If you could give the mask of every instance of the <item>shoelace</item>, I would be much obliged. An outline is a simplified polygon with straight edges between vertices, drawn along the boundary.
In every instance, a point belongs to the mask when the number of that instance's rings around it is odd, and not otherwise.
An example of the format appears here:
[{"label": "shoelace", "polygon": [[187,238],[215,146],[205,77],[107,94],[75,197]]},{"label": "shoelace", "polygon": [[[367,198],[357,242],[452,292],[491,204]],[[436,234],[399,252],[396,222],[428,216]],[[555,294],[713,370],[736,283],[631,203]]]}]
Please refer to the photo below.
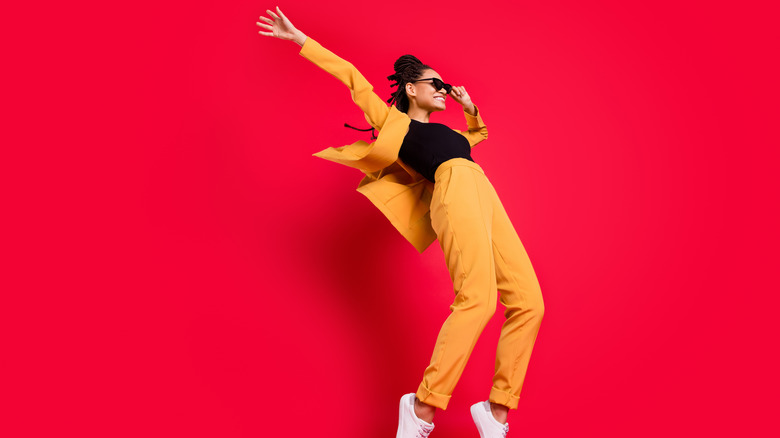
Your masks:
[{"label": "shoelace", "polygon": [[508,433],[509,427],[506,423],[505,425],[503,425],[502,431],[503,437],[506,437]]},{"label": "shoelace", "polygon": [[420,426],[417,432],[417,438],[427,438],[433,429],[433,427],[424,425],[420,425]]}]

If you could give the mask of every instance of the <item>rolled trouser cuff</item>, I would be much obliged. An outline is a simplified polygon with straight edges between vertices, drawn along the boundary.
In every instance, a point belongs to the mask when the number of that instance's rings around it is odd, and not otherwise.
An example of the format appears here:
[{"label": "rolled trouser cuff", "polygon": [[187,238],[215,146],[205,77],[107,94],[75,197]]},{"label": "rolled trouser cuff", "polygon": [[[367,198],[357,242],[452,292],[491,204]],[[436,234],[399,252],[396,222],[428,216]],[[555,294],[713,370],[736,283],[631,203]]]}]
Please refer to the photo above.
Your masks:
[{"label": "rolled trouser cuff", "polygon": [[421,382],[416,392],[416,396],[420,401],[432,406],[434,406],[445,411],[452,395],[447,395],[433,392],[429,389]]},{"label": "rolled trouser cuff", "polygon": [[517,409],[519,402],[519,396],[512,395],[508,392],[492,387],[490,393],[489,397],[489,401],[495,403],[503,405],[511,409]]}]

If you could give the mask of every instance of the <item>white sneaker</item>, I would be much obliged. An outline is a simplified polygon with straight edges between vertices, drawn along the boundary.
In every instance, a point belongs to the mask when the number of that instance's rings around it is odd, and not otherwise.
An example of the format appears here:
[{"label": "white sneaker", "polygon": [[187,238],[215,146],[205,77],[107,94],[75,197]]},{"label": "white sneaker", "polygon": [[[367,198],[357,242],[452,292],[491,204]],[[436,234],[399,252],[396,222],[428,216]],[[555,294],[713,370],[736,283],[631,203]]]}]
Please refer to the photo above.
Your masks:
[{"label": "white sneaker", "polygon": [[484,401],[473,404],[470,409],[472,417],[477,427],[481,438],[505,438],[508,432],[508,423],[504,424],[495,419],[491,411],[490,402],[488,401]]},{"label": "white sneaker", "polygon": [[409,393],[401,397],[399,409],[399,423],[396,438],[426,438],[434,428],[434,424],[426,422],[417,417],[414,411],[414,404],[416,397],[416,393]]}]

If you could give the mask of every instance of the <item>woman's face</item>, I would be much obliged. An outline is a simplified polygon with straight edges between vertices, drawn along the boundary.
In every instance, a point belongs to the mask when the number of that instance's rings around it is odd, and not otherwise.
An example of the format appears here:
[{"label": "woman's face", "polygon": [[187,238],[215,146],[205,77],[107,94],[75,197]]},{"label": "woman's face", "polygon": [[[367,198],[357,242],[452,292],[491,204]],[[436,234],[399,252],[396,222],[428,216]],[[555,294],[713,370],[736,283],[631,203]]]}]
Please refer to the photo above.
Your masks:
[{"label": "woman's face", "polygon": [[[406,91],[411,103],[413,100],[419,108],[432,112],[435,111],[442,111],[446,109],[445,103],[447,96],[446,90],[442,89],[436,90],[432,80],[424,80],[406,84]],[[442,79],[440,75],[433,69],[425,69],[419,79],[434,78]]]}]

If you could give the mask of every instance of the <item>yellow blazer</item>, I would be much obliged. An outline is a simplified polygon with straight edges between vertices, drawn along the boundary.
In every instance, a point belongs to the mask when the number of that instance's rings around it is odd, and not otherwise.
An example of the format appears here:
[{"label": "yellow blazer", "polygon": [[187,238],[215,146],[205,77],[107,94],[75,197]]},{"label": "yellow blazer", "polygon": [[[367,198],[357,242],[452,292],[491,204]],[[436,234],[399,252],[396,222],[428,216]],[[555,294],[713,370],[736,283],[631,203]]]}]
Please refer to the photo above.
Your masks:
[{"label": "yellow blazer", "polygon": [[[438,237],[431,226],[430,207],[434,184],[402,161],[398,154],[411,120],[407,114],[398,110],[394,104],[388,107],[387,103],[373,91],[373,87],[352,64],[326,49],[311,37],[307,37],[299,54],[334,76],[350,88],[353,101],[363,110],[367,122],[378,131],[376,140],[370,143],[361,140],[345,146],[329,147],[312,155],[324,159],[360,169],[365,175],[358,184],[357,191],[363,194],[385,215],[396,229],[421,253]],[[478,109],[475,117],[464,110],[468,131],[455,131],[461,134],[468,140],[471,147],[486,139],[488,134]]]}]

